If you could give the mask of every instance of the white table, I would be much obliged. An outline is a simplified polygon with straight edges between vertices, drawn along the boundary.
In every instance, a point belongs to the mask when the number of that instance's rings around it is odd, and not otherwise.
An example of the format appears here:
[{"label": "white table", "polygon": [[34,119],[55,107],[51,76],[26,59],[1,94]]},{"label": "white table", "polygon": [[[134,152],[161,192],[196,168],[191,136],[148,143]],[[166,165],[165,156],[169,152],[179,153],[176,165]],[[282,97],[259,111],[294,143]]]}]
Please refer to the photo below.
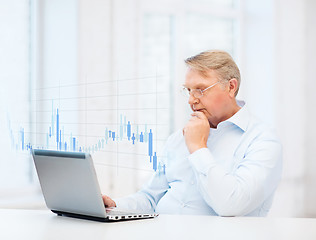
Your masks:
[{"label": "white table", "polygon": [[161,215],[155,219],[142,220],[110,223],[105,223],[58,216],[52,213],[48,210],[26,210],[0,209],[0,239],[30,239],[34,240],[41,239],[69,239],[73,240],[88,239],[106,239],[110,240],[119,239],[188,239],[192,240],[199,239],[228,239],[232,240],[239,239],[245,240],[272,239],[284,240],[295,239],[316,239],[316,219],[298,218],[264,218],[230,217],[197,216],[179,215]]}]

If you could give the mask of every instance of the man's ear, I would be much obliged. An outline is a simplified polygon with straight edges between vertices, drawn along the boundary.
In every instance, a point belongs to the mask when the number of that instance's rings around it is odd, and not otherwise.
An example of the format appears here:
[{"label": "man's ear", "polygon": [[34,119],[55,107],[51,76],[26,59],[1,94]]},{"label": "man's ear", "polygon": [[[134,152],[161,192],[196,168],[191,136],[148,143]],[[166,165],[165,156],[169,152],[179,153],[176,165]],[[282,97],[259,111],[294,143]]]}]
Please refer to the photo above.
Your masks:
[{"label": "man's ear", "polygon": [[237,90],[238,86],[238,82],[237,79],[233,78],[230,80],[229,81],[229,85],[228,83],[229,89],[229,94],[230,96],[235,98],[235,94]]}]

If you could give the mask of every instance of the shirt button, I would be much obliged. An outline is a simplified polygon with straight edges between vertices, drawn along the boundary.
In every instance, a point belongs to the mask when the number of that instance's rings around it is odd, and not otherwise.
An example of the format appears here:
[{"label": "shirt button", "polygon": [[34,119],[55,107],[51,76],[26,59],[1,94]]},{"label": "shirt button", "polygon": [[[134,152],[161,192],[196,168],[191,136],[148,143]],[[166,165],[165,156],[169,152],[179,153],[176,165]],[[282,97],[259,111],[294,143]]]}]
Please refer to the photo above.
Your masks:
[{"label": "shirt button", "polygon": [[194,181],[191,181],[191,185],[194,185],[195,184]]},{"label": "shirt button", "polygon": [[182,204],[182,208],[184,208],[186,206],[183,202]]}]

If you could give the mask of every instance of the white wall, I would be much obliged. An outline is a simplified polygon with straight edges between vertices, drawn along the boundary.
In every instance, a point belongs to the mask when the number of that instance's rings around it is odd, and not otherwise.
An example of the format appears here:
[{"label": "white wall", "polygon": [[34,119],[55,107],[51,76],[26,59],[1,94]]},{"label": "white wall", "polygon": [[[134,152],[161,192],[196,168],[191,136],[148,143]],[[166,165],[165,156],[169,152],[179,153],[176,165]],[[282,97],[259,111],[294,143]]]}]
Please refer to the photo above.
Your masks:
[{"label": "white wall", "polygon": [[254,113],[262,119],[275,127],[283,145],[284,160],[283,177],[275,197],[270,216],[315,216],[316,212],[315,202],[316,198],[316,189],[314,183],[316,179],[316,165],[314,160],[315,150],[313,138],[315,134],[314,121],[316,117],[314,94],[316,88],[315,79],[315,42],[316,32],[315,28],[316,20],[315,16],[316,6],[315,1],[286,0],[252,1],[244,1],[244,31],[242,81],[243,95]]},{"label": "white wall", "polygon": [[285,1],[280,0],[276,2],[276,23],[277,31],[275,36],[276,42],[276,65],[277,89],[277,100],[278,110],[277,114],[278,120],[278,128],[284,150],[283,153],[284,158],[283,171],[283,180],[278,190],[278,194],[275,199],[274,210],[282,215],[299,216],[303,214],[304,199],[303,195],[304,189],[304,171],[306,159],[306,153],[304,148],[305,142],[305,127],[304,125],[306,116],[304,84],[305,74],[305,41],[306,37],[305,28],[305,2],[297,0]]},{"label": "white wall", "polygon": [[272,212],[276,215],[289,216],[316,216],[315,199],[316,189],[314,184],[316,172],[314,163],[314,156],[315,150],[313,138],[313,134],[315,131],[313,124],[316,114],[313,97],[313,93],[316,88],[314,81],[316,60],[314,59],[315,51],[315,46],[314,46],[316,34],[315,29],[316,20],[314,14],[316,7],[315,1],[286,0],[276,1],[276,25],[277,29],[275,37],[276,41],[276,67],[277,93],[276,104],[278,111],[276,112],[278,129],[284,148],[284,159],[283,180],[278,190]]},{"label": "white wall", "polygon": [[275,40],[274,36],[276,31],[275,26],[274,0],[260,1],[256,0],[254,1],[248,0],[244,2],[243,17],[244,26],[243,39],[243,47],[242,51],[243,55],[243,68],[241,69],[242,79],[241,86],[244,97],[248,105],[254,114],[264,121],[274,126],[276,123],[276,119],[275,115],[276,111],[276,89],[275,66]]},{"label": "white wall", "polygon": [[305,32],[306,39],[305,40],[305,44],[306,48],[305,53],[306,58],[305,65],[305,77],[306,75],[304,86],[305,90],[306,118],[304,124],[304,129],[306,134],[305,143],[306,162],[305,171],[306,175],[305,180],[305,187],[304,198],[306,199],[305,204],[304,215],[314,217],[316,216],[316,154],[316,143],[315,139],[316,133],[316,102],[315,98],[316,86],[316,62],[315,58],[316,54],[316,13],[316,1],[312,0],[307,0],[305,7],[305,19],[306,23]]}]

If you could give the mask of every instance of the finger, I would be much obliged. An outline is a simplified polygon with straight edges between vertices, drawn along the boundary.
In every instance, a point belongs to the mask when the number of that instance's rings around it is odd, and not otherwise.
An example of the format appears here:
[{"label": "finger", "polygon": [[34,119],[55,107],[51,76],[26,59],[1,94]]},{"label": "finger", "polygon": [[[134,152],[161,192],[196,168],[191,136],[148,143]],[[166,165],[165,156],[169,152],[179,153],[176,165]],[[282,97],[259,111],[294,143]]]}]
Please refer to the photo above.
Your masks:
[{"label": "finger", "polygon": [[105,205],[109,205],[111,203],[111,199],[107,196],[106,195],[102,195],[103,201]]},{"label": "finger", "polygon": [[102,194],[102,198],[105,205],[107,202],[107,196],[103,195]]},{"label": "finger", "polygon": [[199,119],[197,116],[192,116],[189,120],[189,122],[195,121]]},{"label": "finger", "polygon": [[192,117],[196,117],[200,119],[205,119],[203,120],[207,119],[204,113],[199,111],[195,111],[197,112],[193,112],[191,115]]}]

